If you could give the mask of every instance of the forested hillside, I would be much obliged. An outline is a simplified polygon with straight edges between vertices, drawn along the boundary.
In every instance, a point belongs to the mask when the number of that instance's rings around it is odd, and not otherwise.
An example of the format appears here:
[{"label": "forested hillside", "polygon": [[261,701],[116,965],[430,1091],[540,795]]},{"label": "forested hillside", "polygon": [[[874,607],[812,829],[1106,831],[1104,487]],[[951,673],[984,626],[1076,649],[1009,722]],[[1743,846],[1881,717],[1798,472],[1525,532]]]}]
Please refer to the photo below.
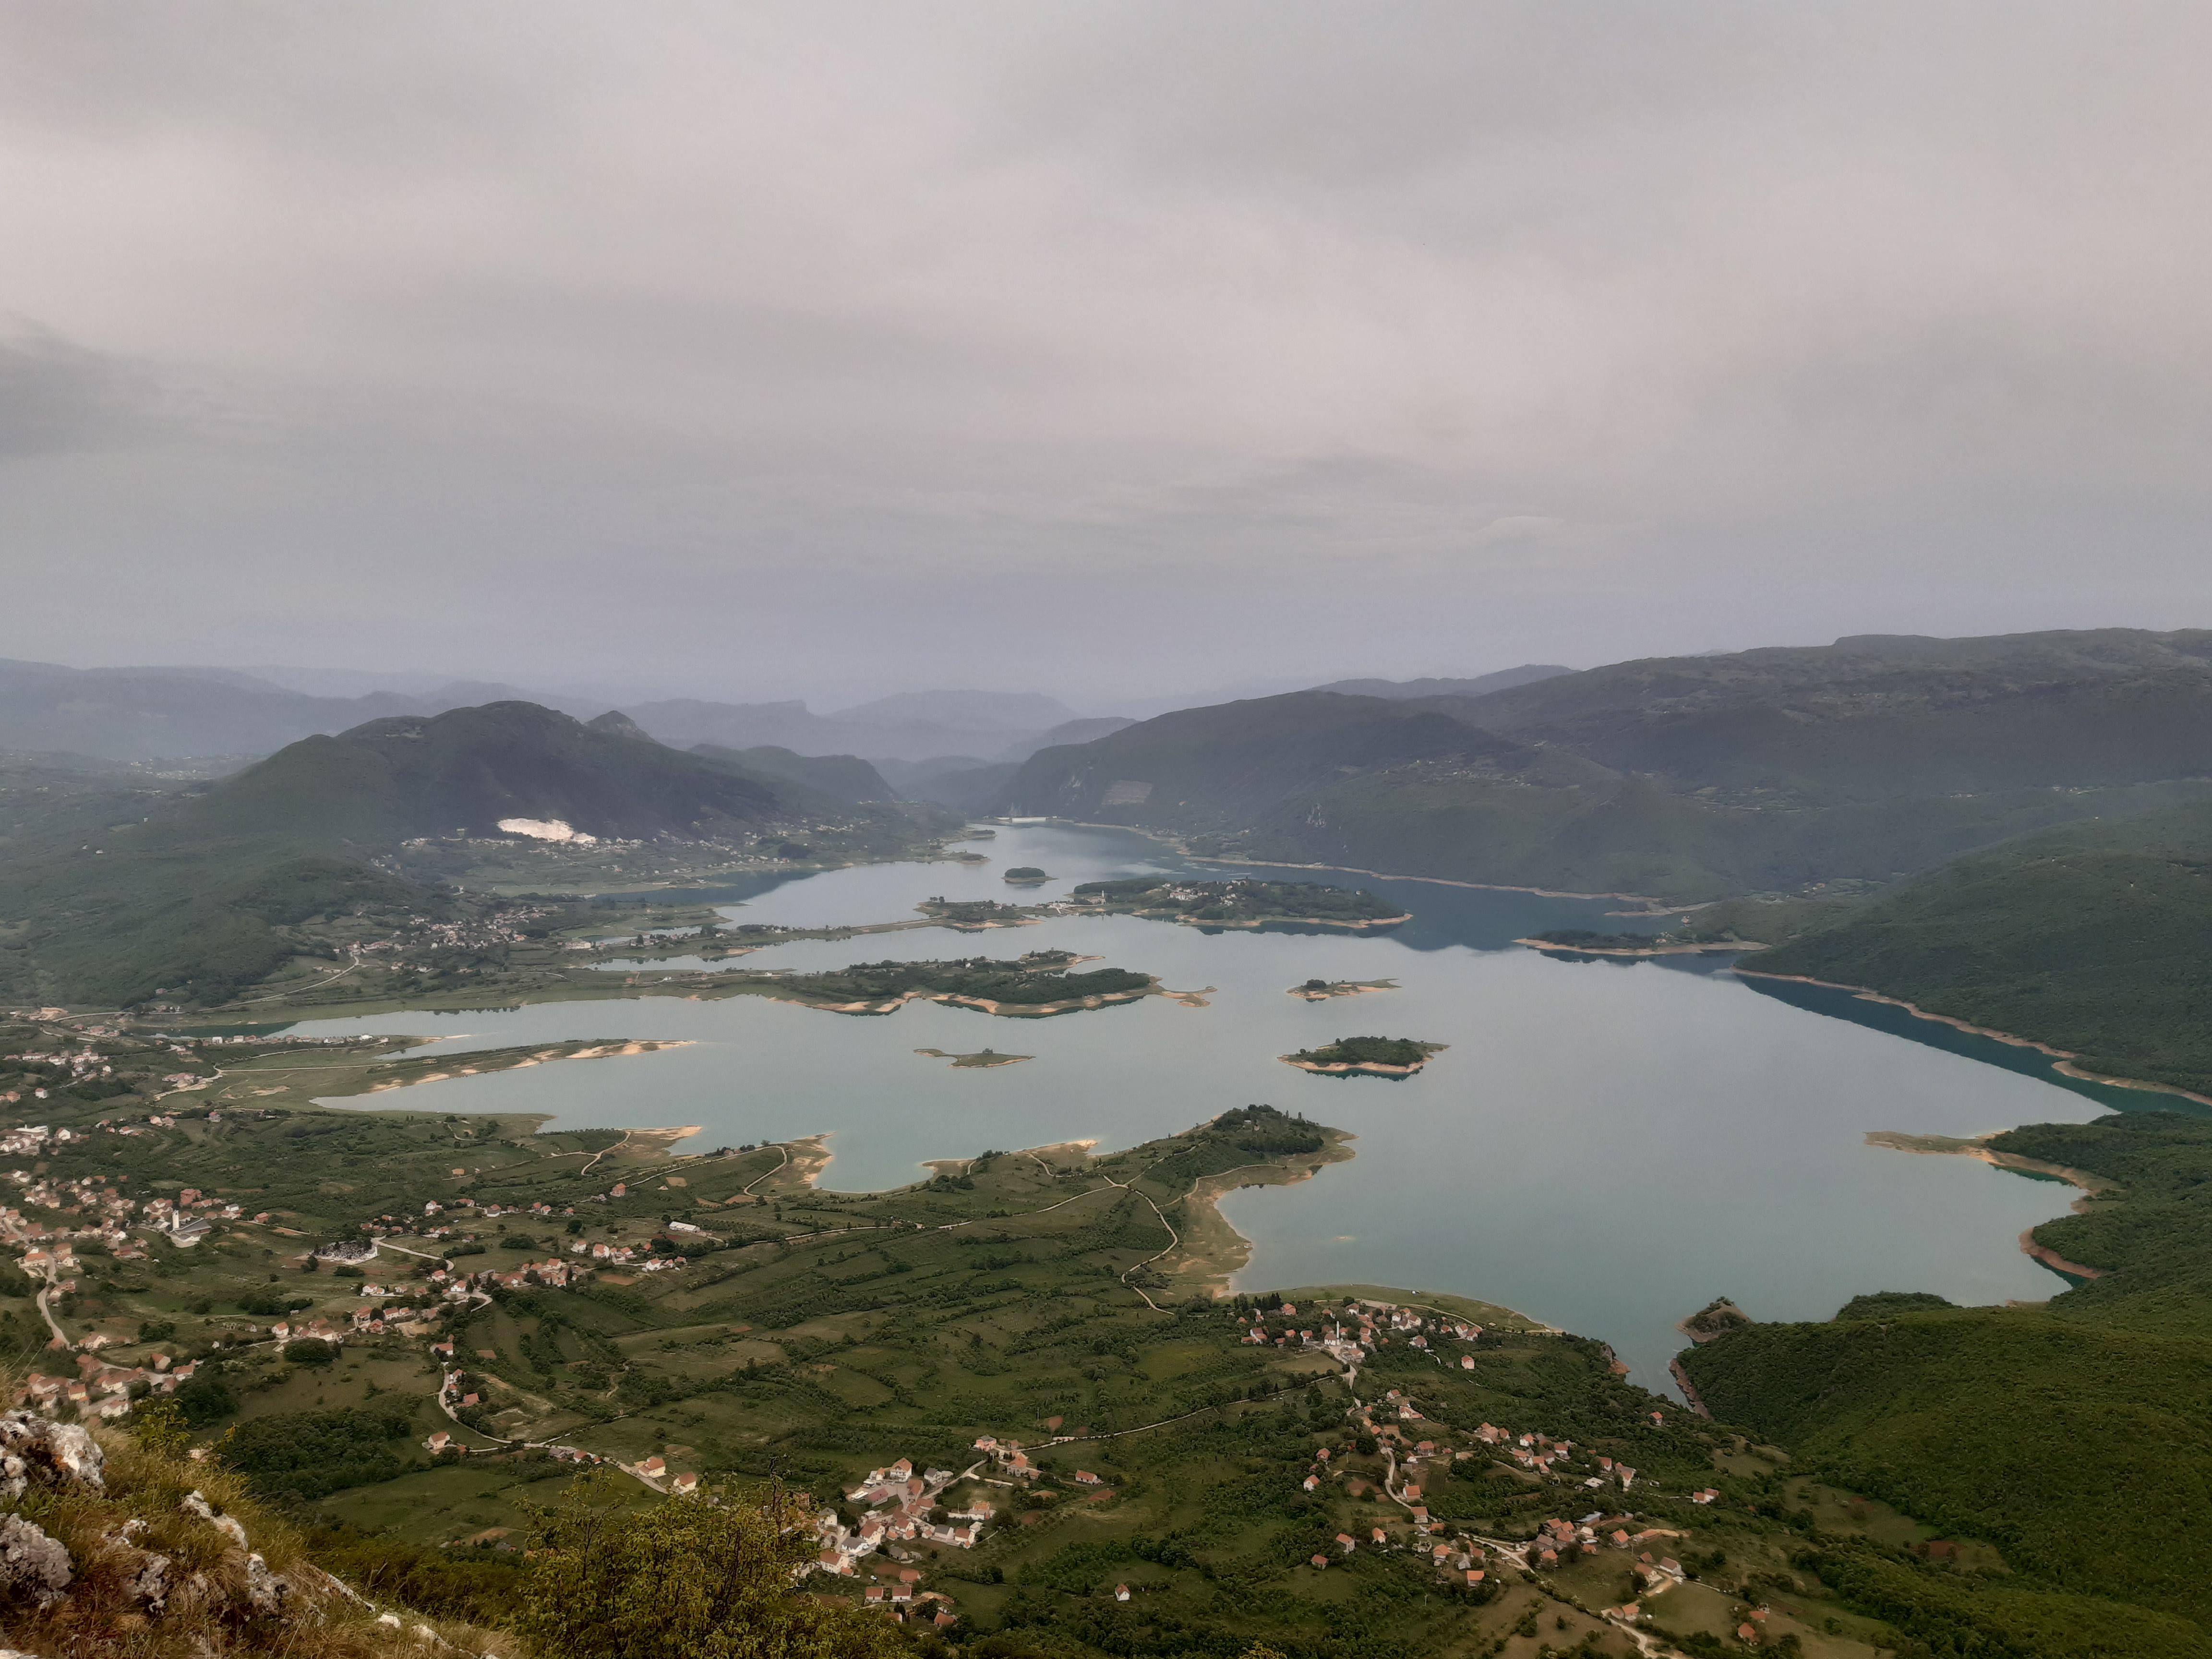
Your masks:
[{"label": "forested hillside", "polygon": [[1773,941],[1782,927],[1795,936],[1743,961],[1742,967],[1875,988],[1931,1011],[2072,1050],[2091,1072],[2212,1091],[2212,809],[2203,803],[2113,823],[2098,822],[2031,836],[1960,858],[1861,902],[1804,909],[1737,903],[1705,918],[1704,932],[1732,927],[1745,936]]},{"label": "forested hillside", "polygon": [[513,930],[483,927],[483,903],[445,891],[442,870],[521,838],[502,835],[501,820],[556,821],[602,841],[744,849],[759,843],[779,859],[810,852],[787,836],[830,828],[847,839],[896,841],[914,832],[901,808],[855,802],[657,744],[617,715],[586,724],[531,703],[511,703],[374,721],[337,736],[305,738],[237,775],[192,791],[138,786],[58,793],[46,784],[0,791],[13,810],[0,869],[0,992],[20,998],[124,1006],[161,995],[204,1002],[223,1001],[299,956],[340,956],[331,929],[447,924],[489,939]]},{"label": "forested hillside", "polygon": [[1024,766],[1001,798],[1005,809],[1173,830],[1207,853],[1513,884],[1645,894],[1680,903],[1845,882],[1883,883],[2014,835],[2101,815],[2137,814],[2212,793],[2212,634],[2106,631],[1956,641],[1876,637],[1715,657],[1651,659],[1550,678],[1480,696],[1388,699],[1315,691],[1175,713],[1085,744],[1042,750]]},{"label": "forested hillside", "polygon": [[1773,1437],[1828,1477],[1886,1499],[1939,1527],[1996,1544],[2016,1571],[2074,1594],[2106,1597],[2212,1623],[2212,1219],[2203,1202],[2212,1164],[2212,1123],[2162,1112],[2117,1115],[2088,1125],[2038,1125],[1992,1137],[1991,1149],[2120,1183],[2117,1190],[2034,1231],[2036,1242],[2102,1275],[2039,1308],[1949,1308],[1930,1298],[1862,1297],[1827,1323],[1742,1326],[1684,1353],[1680,1361],[1715,1414]]}]

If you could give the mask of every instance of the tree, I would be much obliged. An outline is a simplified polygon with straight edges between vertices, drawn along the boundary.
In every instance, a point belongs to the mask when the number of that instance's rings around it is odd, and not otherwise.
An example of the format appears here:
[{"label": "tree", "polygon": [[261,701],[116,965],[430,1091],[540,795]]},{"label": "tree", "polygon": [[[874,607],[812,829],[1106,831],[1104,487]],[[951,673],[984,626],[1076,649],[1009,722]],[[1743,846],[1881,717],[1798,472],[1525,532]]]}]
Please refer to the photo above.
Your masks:
[{"label": "tree", "polygon": [[566,1659],[869,1659],[910,1651],[896,1626],[859,1607],[835,1606],[797,1592],[794,1574],[817,1553],[817,1543],[806,1510],[777,1486],[753,1503],[728,1493],[672,1498],[640,1510],[611,1476],[599,1472],[577,1480],[556,1507],[533,1514],[531,1565],[514,1623],[518,1632],[540,1652]]}]

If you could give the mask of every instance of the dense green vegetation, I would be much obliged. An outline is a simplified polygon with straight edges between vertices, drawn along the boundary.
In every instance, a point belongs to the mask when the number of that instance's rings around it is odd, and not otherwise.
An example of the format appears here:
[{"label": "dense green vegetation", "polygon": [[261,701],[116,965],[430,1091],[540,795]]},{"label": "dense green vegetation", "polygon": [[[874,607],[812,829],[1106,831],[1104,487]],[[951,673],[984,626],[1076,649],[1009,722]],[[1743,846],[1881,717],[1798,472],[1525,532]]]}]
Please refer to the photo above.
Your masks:
[{"label": "dense green vegetation", "polygon": [[821,800],[847,804],[895,801],[898,797],[872,763],[854,755],[806,755],[776,744],[734,749],[700,743],[689,749],[692,754],[812,795]]},{"label": "dense green vegetation", "polygon": [[1327,1045],[1298,1051],[1289,1057],[1292,1061],[1315,1066],[1376,1066],[1417,1068],[1444,1046],[1407,1039],[1370,1036],[1342,1037]]},{"label": "dense green vegetation", "polygon": [[[411,1442],[419,1402],[403,1398],[379,1400],[362,1407],[274,1413],[241,1422],[224,1440],[225,1462],[247,1475],[255,1489],[266,1497],[312,1500],[351,1486],[392,1480],[421,1464]],[[316,1342],[325,1353],[316,1363],[331,1364],[330,1345]],[[288,1346],[284,1358],[299,1364]]]},{"label": "dense green vegetation", "polygon": [[1073,973],[1051,962],[1034,965],[979,957],[939,961],[884,961],[817,973],[782,974],[761,983],[775,994],[831,1005],[858,1003],[888,1004],[902,998],[922,996],[994,1002],[1010,1008],[1035,1007],[1101,997],[1124,999],[1148,992],[1155,983],[1150,975],[1114,968]]},{"label": "dense green vegetation", "polygon": [[[503,947],[550,931],[547,908],[491,897],[507,873],[526,875],[508,889],[590,889],[604,865],[716,868],[791,859],[790,831],[804,825],[806,857],[875,856],[910,848],[945,821],[932,809],[854,804],[662,747],[614,718],[585,725],[531,704],[509,703],[374,722],[338,736],[310,738],[230,778],[184,788],[127,773],[61,773],[50,765],[0,769],[0,998],[116,1006],[155,1000],[217,1006],[294,964],[323,959],[334,973],[360,945],[444,932],[448,954],[403,992],[503,966]],[[499,820],[562,820],[607,844],[550,847],[500,834]],[[608,837],[646,838],[661,851],[617,848]],[[91,781],[57,788],[56,777]]]},{"label": "dense green vegetation", "polygon": [[764,1507],[745,1503],[672,1502],[638,1513],[629,1494],[605,1479],[575,1485],[532,1528],[530,1564],[512,1616],[514,1629],[539,1653],[572,1659],[866,1659],[913,1651],[900,1632],[851,1604],[792,1594],[791,1576],[812,1560],[816,1541],[805,1528],[805,1513],[787,1508],[778,1494]]},{"label": "dense green vegetation", "polygon": [[1246,878],[1218,882],[1152,876],[1079,884],[1071,890],[1073,901],[1115,912],[1166,917],[1197,924],[1246,925],[1270,922],[1365,926],[1406,920],[1405,914],[1394,904],[1364,890],[1319,884]]},{"label": "dense green vegetation", "polygon": [[1618,951],[1648,950],[1668,942],[1666,936],[1644,933],[1609,933],[1579,928],[1544,930],[1531,936],[1534,939],[1549,944],[1591,950]]},{"label": "dense green vegetation", "polygon": [[1578,891],[1650,894],[1682,903],[1844,880],[1882,882],[2024,831],[2204,798],[2212,753],[2212,634],[2102,631],[1964,641],[1861,637],[1831,646],[1626,663],[1480,695],[1403,699],[1308,692],[1176,712],[1083,744],[1042,750],[1025,763],[1004,797],[1009,809],[1171,830],[1206,853]]},{"label": "dense green vegetation", "polygon": [[[2035,1125],[1991,1138],[1991,1149],[2106,1178],[2121,1188],[2035,1231],[2036,1241],[2103,1274],[2038,1308],[1954,1308],[1934,1296],[1893,1293],[1857,1297],[1826,1324],[1746,1326],[1684,1353],[1681,1363],[1713,1411],[1784,1443],[1830,1478],[1878,1496],[1931,1523],[1994,1543],[2028,1587],[2122,1601],[2194,1622],[2193,1646],[2112,1644],[2111,1651],[2201,1651],[2212,1632],[2212,1220],[2204,1202],[2212,1173],[2212,1122],[2160,1112],[2114,1115],[2085,1125]],[[2043,1652],[2000,1596],[1982,1612],[2012,1633],[2008,1651]]]},{"label": "dense green vegetation", "polygon": [[1732,929],[1748,938],[1783,940],[1740,966],[1870,988],[1974,1024],[2018,1033],[2077,1054],[2092,1072],[2212,1090],[2212,803],[2125,819],[2046,832],[1966,856],[1864,901],[1790,908],[1737,903],[1701,920],[1702,930]]}]

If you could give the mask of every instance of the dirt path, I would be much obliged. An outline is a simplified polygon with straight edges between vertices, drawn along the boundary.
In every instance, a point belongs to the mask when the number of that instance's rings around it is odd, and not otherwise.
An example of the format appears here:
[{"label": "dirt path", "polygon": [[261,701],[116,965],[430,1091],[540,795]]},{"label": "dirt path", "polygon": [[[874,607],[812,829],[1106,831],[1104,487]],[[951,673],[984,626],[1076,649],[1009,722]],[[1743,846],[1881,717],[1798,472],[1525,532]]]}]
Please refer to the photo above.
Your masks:
[{"label": "dirt path", "polygon": [[325,978],[307,985],[267,995],[240,999],[230,1006],[240,1006],[256,1003],[281,1000],[322,988],[359,969],[362,963],[359,953],[356,952],[344,968]]}]

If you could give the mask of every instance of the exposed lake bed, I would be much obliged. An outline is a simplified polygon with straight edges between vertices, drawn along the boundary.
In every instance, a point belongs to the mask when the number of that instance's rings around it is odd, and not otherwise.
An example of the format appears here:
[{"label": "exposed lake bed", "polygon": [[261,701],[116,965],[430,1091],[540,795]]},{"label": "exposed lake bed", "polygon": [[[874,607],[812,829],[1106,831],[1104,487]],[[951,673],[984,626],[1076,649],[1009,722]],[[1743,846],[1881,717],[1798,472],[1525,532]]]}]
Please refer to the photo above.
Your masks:
[{"label": "exposed lake bed", "polygon": [[[2104,1108],[2009,1049],[1956,1031],[1910,1042],[1847,994],[1753,986],[1705,957],[1598,960],[1538,954],[1512,942],[1547,928],[1597,927],[1617,902],[1341,875],[1401,906],[1413,919],[1389,931],[1203,927],[1126,915],[1046,916],[1019,933],[1021,951],[1058,949],[1211,991],[1200,1001],[1153,995],[1024,1027],[1028,1064],[915,1066],[922,1044],[954,1057],[976,1050],[976,1011],[915,1000],[893,1019],[842,1019],[770,997],[652,993],[656,973],[606,1000],[314,1022],[299,1030],[425,1034],[424,1056],[575,1040],[685,1043],[605,1066],[493,1073],[410,1087],[411,1109],[543,1113],[564,1127],[700,1123],[696,1147],[828,1135],[827,1187],[878,1190],[922,1178],[931,1161],[1085,1138],[1121,1147],[1261,1100],[1347,1132],[1353,1157],[1290,1188],[1224,1194],[1219,1212],[1249,1243],[1238,1288],[1361,1282],[1474,1297],[1612,1343],[1645,1384],[1663,1388],[1678,1319],[1724,1295],[1757,1318],[1820,1318],[1866,1290],[1928,1290],[1964,1303],[2045,1298],[2064,1282],[2018,1251],[2020,1232],[2065,1211],[2067,1189],[1964,1158],[1913,1158],[1865,1142],[1870,1131],[1969,1137],[2023,1122],[2084,1118]],[[1044,900],[1086,880],[1194,867],[1136,835],[1064,826],[1001,825],[987,864],[866,864],[779,883],[726,908],[732,922],[819,928],[900,921],[931,896],[976,900],[1004,889],[1002,866],[1049,868]],[[1452,1065],[1366,1088],[1288,1070],[1277,1057],[1338,1039],[1345,1007],[1283,992],[1309,983],[1390,989],[1390,1026],[1450,1044]],[[752,951],[744,965],[820,973],[854,963],[854,940],[799,939]]]}]

